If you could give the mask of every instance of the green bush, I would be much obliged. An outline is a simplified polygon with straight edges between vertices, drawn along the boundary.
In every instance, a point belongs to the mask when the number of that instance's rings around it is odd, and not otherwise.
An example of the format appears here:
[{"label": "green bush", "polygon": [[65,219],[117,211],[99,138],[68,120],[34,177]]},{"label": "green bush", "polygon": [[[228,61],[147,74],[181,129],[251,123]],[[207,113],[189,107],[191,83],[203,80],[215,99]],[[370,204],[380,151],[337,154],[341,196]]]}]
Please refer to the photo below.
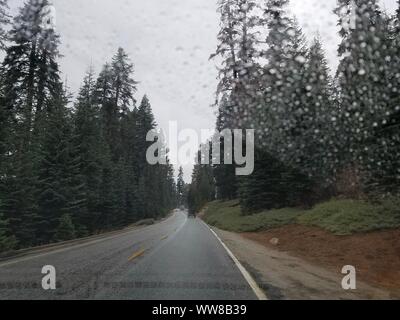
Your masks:
[{"label": "green bush", "polygon": [[331,200],[331,201],[318,205],[311,210],[306,212],[298,218],[299,223],[312,226],[320,227],[338,235],[345,235],[400,227],[400,211],[398,206],[391,200],[386,201],[379,204],[372,204],[366,201],[346,200]]},{"label": "green bush", "polygon": [[208,205],[205,211],[204,220],[209,224],[225,230],[236,232],[254,232],[262,230],[274,228],[293,223],[295,223],[297,217],[301,214],[301,210],[294,208],[289,208],[266,211],[248,216],[243,215],[238,201],[231,201],[227,202],[215,201]]}]

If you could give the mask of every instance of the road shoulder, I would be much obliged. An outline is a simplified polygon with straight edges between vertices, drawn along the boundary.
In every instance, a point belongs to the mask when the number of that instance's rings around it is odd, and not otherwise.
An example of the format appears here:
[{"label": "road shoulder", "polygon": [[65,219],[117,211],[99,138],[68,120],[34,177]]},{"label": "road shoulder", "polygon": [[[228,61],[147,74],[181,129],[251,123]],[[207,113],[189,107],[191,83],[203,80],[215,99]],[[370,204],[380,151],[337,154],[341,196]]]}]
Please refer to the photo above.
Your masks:
[{"label": "road shoulder", "polygon": [[288,299],[292,300],[305,299],[327,299],[331,300],[354,299],[389,299],[393,298],[389,292],[371,286],[362,282],[358,281],[356,291],[344,291],[341,286],[342,276],[339,269],[337,274],[318,266],[313,265],[299,258],[280,251],[269,248],[254,241],[245,238],[239,234],[220,230],[214,227],[212,228],[221,239],[251,274],[258,284],[265,292],[268,298],[273,300]]}]

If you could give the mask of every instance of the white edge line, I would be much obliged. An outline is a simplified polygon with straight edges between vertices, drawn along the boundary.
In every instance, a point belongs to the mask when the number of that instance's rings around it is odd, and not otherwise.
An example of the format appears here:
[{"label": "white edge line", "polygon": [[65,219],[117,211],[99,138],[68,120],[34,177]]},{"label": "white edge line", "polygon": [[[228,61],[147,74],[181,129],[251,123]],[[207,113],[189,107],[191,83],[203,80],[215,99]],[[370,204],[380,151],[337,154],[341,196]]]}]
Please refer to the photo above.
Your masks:
[{"label": "white edge line", "polygon": [[250,274],[235,256],[232,252],[212,228],[203,221],[201,220],[212,233],[218,240],[222,245],[234,262],[242,274],[249,285],[252,289],[259,300],[268,300],[267,296],[265,294],[261,288],[258,285],[254,279]]}]

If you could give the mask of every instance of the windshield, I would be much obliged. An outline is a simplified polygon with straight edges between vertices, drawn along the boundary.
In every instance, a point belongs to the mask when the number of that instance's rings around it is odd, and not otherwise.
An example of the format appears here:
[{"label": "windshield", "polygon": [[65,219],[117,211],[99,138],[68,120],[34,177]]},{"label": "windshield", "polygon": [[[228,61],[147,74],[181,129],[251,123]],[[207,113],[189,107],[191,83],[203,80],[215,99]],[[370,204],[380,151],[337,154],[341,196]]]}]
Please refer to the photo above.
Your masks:
[{"label": "windshield", "polygon": [[400,295],[400,183],[400,8],[397,0],[211,0],[137,1],[77,0],[0,0],[0,300],[138,300],[211,301],[192,308],[183,309],[154,304],[153,314],[245,314],[250,312],[245,302],[213,310],[213,300],[309,300],[398,299]]}]

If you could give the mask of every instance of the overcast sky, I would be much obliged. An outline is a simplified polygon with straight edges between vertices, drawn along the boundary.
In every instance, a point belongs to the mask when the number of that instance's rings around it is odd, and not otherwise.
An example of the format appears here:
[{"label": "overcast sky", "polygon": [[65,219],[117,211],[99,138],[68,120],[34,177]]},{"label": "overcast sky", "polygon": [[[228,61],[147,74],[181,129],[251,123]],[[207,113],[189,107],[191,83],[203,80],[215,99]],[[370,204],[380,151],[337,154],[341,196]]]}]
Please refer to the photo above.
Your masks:
[{"label": "overcast sky", "polygon": [[[210,106],[214,101],[214,94],[217,82],[217,72],[213,62],[208,61],[210,54],[215,50],[219,19],[216,9],[216,0],[53,0],[57,13],[57,29],[62,38],[61,52],[64,56],[61,60],[62,70],[72,91],[76,92],[88,67],[92,63],[98,72],[103,64],[108,61],[121,45],[128,52],[135,65],[136,78],[140,83],[137,97],[139,101],[144,93],[148,94],[160,128],[167,130],[169,121],[177,120],[180,128],[206,129],[214,127],[215,119],[214,110]],[[336,0],[291,0],[290,11],[296,15],[309,39],[319,32],[323,40],[328,57],[333,67],[337,65],[336,50],[339,39],[336,26],[337,20],[332,12],[335,6]],[[389,12],[393,12],[396,5],[396,0],[384,0],[384,5]],[[24,0],[11,0],[12,11],[23,4]],[[185,176],[189,182],[191,167],[185,167]]]}]

